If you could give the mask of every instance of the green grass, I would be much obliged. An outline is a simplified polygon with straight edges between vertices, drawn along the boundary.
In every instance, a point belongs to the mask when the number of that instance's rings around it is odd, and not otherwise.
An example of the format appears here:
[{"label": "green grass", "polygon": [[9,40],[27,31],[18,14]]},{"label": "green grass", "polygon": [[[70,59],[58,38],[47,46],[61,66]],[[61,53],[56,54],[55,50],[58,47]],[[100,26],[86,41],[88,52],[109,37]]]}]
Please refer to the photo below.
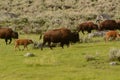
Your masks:
[{"label": "green grass", "polygon": [[[109,57],[108,56],[109,50],[113,47],[118,48],[119,50],[120,45],[120,41],[113,41],[105,43],[102,38],[96,38],[93,40],[100,40],[100,42],[90,43],[80,43],[72,44],[68,49],[65,45],[64,49],[63,49],[60,47],[53,48],[53,50],[51,50],[48,48],[44,48],[42,52],[40,49],[32,49],[31,45],[29,45],[29,51],[26,50],[22,51],[14,50],[14,39],[12,43],[13,44],[7,45],[6,46],[4,40],[1,39],[0,42],[1,42],[0,47],[0,79],[3,80],[120,80],[120,75],[119,77],[120,71],[120,65],[112,66],[109,65],[109,60],[108,62]],[[39,41],[38,38],[40,37],[37,35],[20,35],[20,38],[27,38],[29,37],[34,39],[32,40],[36,40]],[[85,56],[86,55],[91,55],[95,56],[97,52],[98,56],[97,55],[96,60],[90,61],[86,61]],[[28,52],[30,52],[35,54],[35,57],[25,57],[24,54]],[[41,43],[42,41],[42,40],[40,41]]]}]

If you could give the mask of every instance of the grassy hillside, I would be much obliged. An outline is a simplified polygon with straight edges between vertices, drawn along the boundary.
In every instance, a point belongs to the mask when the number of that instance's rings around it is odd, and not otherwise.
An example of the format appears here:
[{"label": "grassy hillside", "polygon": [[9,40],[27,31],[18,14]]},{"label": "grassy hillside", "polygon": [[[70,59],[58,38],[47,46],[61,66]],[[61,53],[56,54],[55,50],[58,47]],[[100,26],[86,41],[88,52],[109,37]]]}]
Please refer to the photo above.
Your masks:
[{"label": "grassy hillside", "polygon": [[83,21],[92,20],[94,21],[97,15],[104,13],[109,15],[114,19],[118,19],[120,18],[119,13],[120,15],[120,5],[119,7],[120,0],[84,0],[0,0],[0,25],[3,26],[10,26],[19,29],[23,29],[23,27],[27,27],[34,28],[36,27],[40,29],[41,30],[45,30],[58,27],[63,27],[61,26],[72,28],[74,29],[78,24],[79,23]]}]

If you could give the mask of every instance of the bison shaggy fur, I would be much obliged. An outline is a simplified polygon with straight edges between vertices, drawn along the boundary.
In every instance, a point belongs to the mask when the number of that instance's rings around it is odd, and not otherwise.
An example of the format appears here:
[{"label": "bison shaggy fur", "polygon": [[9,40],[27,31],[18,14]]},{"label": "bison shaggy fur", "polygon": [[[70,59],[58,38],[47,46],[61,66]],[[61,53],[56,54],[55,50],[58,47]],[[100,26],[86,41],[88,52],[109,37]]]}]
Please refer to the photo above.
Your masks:
[{"label": "bison shaggy fur", "polygon": [[77,33],[70,32],[72,31],[66,28],[59,28],[61,29],[56,29],[50,30],[44,33],[43,39],[43,43],[41,49],[42,51],[43,49],[43,47],[46,43],[47,42],[49,47],[51,48],[49,49],[52,49],[51,45],[51,41],[53,43],[60,43],[60,47],[61,45],[62,49],[65,43],[68,47],[70,42],[74,42],[74,43],[78,41],[79,41],[79,34]]},{"label": "bison shaggy fur", "polygon": [[118,29],[118,25],[115,20],[106,20],[100,23],[99,24],[99,30],[114,30]]}]

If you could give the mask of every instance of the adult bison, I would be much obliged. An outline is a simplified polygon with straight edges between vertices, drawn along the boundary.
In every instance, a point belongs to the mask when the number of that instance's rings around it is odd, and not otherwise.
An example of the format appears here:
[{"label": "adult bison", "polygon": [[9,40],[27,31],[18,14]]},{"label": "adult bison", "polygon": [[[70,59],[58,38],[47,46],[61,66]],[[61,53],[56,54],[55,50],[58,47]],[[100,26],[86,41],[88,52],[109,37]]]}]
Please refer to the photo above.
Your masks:
[{"label": "adult bison", "polygon": [[114,30],[119,29],[117,22],[114,20],[104,20],[106,21],[99,22],[99,28],[100,32],[102,30]]},{"label": "adult bison", "polygon": [[93,23],[94,22],[88,21],[86,22],[84,22],[80,24],[79,25],[77,28],[78,32],[82,31],[83,35],[85,30],[86,31],[88,31],[86,32],[91,33],[92,30],[97,30],[98,29],[98,25]]},{"label": "adult bison", "polygon": [[8,44],[8,40],[10,40],[9,45],[11,43],[12,39],[13,38],[17,39],[18,37],[18,33],[14,31],[10,28],[0,28],[0,37],[1,39],[5,39],[6,44]]},{"label": "adult bison", "polygon": [[117,27],[120,31],[120,20],[116,21],[118,27]]},{"label": "adult bison", "polygon": [[50,30],[44,33],[43,39],[43,43],[41,49],[42,51],[43,49],[43,47],[46,43],[47,42],[49,47],[51,48],[49,49],[52,49],[51,44],[51,42],[56,43],[60,43],[60,45],[63,49],[65,43],[68,47],[70,42],[74,42],[74,43],[78,41],[79,41],[79,34],[76,32],[70,32],[72,31],[66,28],[61,28],[59,29]]}]

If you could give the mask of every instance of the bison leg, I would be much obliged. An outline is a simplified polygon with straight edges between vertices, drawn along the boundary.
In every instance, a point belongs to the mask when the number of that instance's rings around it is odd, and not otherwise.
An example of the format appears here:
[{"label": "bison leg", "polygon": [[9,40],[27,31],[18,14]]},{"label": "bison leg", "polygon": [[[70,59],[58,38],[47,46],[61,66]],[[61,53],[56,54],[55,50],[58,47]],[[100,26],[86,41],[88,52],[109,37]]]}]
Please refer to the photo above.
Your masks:
[{"label": "bison leg", "polygon": [[8,39],[10,40],[9,45],[12,41],[12,38]]},{"label": "bison leg", "polygon": [[114,39],[112,40],[116,40],[116,36],[112,38]]},{"label": "bison leg", "polygon": [[8,38],[5,38],[6,46],[8,43],[7,44],[8,40],[9,39],[10,40],[9,45],[12,41],[12,38]]},{"label": "bison leg", "polygon": [[105,37],[105,42],[107,42],[108,41],[110,37],[108,36]]},{"label": "bison leg", "polygon": [[91,33],[91,30],[86,31],[89,33]]},{"label": "bison leg", "polygon": [[68,48],[69,46],[69,42],[65,45],[67,45]]},{"label": "bison leg", "polygon": [[6,46],[7,44],[8,39],[6,38],[5,37]]},{"label": "bison leg", "polygon": [[64,44],[62,43],[59,45],[63,48],[64,48]]},{"label": "bison leg", "polygon": [[82,32],[84,34],[85,34],[83,29]]},{"label": "bison leg", "polygon": [[49,45],[50,49],[52,49],[51,42],[48,42],[48,47]]}]

